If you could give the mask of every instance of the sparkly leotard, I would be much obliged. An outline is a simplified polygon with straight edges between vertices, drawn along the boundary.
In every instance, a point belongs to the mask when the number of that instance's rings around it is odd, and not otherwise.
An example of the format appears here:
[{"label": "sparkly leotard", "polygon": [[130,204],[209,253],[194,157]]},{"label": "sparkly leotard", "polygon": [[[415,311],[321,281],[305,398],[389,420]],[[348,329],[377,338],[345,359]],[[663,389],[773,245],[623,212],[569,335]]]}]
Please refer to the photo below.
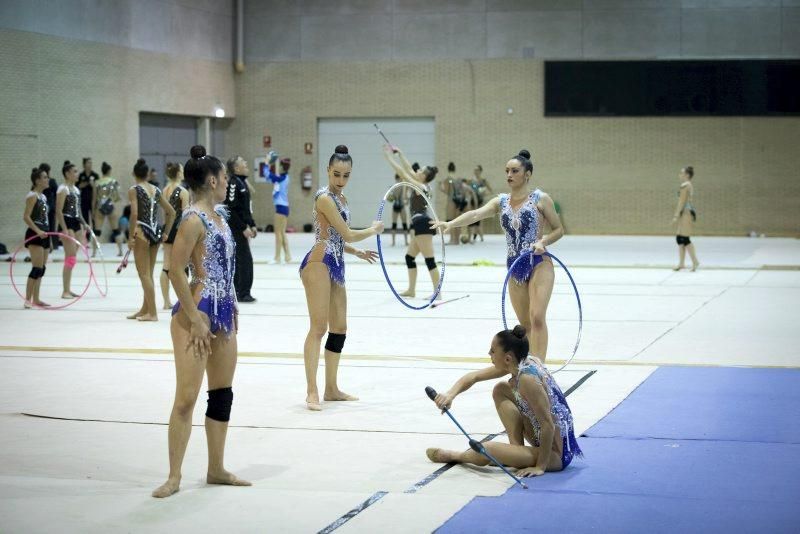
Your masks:
[{"label": "sparkly leotard", "polygon": [[76,187],[65,184],[61,184],[57,190],[57,194],[66,193],[62,211],[67,229],[75,231],[80,231],[81,227],[81,195],[80,190]]},{"label": "sparkly leotard", "polygon": [[160,242],[163,229],[159,224],[157,218],[156,209],[162,193],[158,187],[154,187],[154,195],[151,197],[143,186],[137,185],[134,187],[136,191],[138,214],[137,223],[141,228],[144,235],[152,244],[157,244]]},{"label": "sparkly leotard", "polygon": [[[199,216],[206,228],[202,258],[202,265],[189,264],[191,275],[191,287],[194,293],[196,287],[200,284],[200,299],[197,303],[197,309],[209,316],[211,333],[215,333],[221,330],[227,335],[234,331],[234,317],[236,310],[236,295],[233,282],[235,269],[235,243],[230,229],[226,221],[227,213],[223,206],[217,205],[214,212],[221,217],[218,223],[192,205],[183,212],[182,219],[184,220],[193,215]],[[180,311],[180,302],[173,307],[172,316]]]},{"label": "sparkly leotard", "polygon": [[[500,221],[506,235],[507,249],[507,266],[509,270],[520,254],[541,238],[541,228],[539,222],[539,213],[537,205],[542,193],[538,188],[530,194],[525,202],[515,211],[511,207],[509,194],[499,194],[500,204]],[[531,262],[521,261],[515,268],[511,275],[516,282],[523,283],[529,281],[535,266],[543,261],[543,256],[531,254]]]},{"label": "sparkly leotard", "polygon": [[181,194],[184,189],[182,185],[177,185],[170,195],[168,199],[169,204],[172,206],[175,212],[175,218],[171,229],[165,242],[166,244],[170,244],[174,243],[178,228],[182,218],[183,207],[181,198]]},{"label": "sparkly leotard", "polygon": [[49,232],[48,204],[44,194],[37,194],[34,192],[30,192],[27,196],[36,196],[36,200],[30,214],[31,219],[37,228],[45,232]]},{"label": "sparkly leotard", "polygon": [[318,212],[316,208],[316,201],[323,195],[327,195],[332,198],[343,220],[349,227],[350,221],[350,212],[348,206],[325,186],[316,192],[314,206],[312,214],[315,233],[315,244],[306,255],[300,265],[300,273],[309,262],[322,262],[327,266],[331,280],[339,285],[345,285],[344,239],[329,222],[324,215]]},{"label": "sparkly leotard", "polygon": [[95,185],[95,189],[97,197],[97,204],[100,206],[107,201],[116,202],[120,200],[119,189],[119,183],[114,179],[110,177],[104,177],[97,181]]},{"label": "sparkly leotard", "polygon": [[548,395],[550,410],[555,426],[559,431],[562,441],[562,468],[566,468],[571,462],[575,456],[584,456],[577,442],[574,432],[573,418],[565,397],[560,388],[550,374],[537,359],[530,357],[520,363],[518,377],[511,379],[511,383],[517,405],[522,415],[530,421],[534,432],[534,445],[540,447],[539,440],[541,425],[525,399],[519,392],[519,379],[524,374],[532,376],[538,380],[544,387]]}]

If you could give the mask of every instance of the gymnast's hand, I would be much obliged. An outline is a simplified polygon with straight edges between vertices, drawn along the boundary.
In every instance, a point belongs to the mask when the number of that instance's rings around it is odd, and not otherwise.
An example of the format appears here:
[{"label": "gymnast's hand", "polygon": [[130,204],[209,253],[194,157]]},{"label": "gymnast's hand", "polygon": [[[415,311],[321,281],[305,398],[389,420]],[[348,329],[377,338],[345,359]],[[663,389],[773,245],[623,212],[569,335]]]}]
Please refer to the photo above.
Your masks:
[{"label": "gymnast's hand", "polygon": [[439,230],[443,234],[447,234],[451,229],[451,225],[449,222],[441,221],[430,221],[430,230]]},{"label": "gymnast's hand", "polygon": [[533,254],[536,255],[541,255],[545,253],[546,251],[545,244],[544,246],[543,240],[539,240],[532,244],[531,244],[530,248]]},{"label": "gymnast's hand", "polygon": [[455,397],[455,395],[453,395],[448,392],[443,394],[438,392],[434,400],[436,406],[444,412],[445,410],[450,408]]},{"label": "gymnast's hand", "polygon": [[384,223],[381,221],[373,221],[372,226],[371,224],[371,229],[373,229],[375,233],[375,235],[382,234],[384,230]]},{"label": "gymnast's hand", "polygon": [[527,467],[529,468],[518,469],[515,474],[519,477],[531,477],[540,476],[544,474],[545,470],[541,468],[535,467]]},{"label": "gymnast's hand", "polygon": [[371,264],[375,263],[375,262],[379,256],[377,252],[372,250],[358,250],[354,253],[358,258],[366,261]]},{"label": "gymnast's hand", "polygon": [[201,312],[197,311],[191,319],[190,333],[187,345],[186,350],[192,349],[196,358],[201,359],[210,355],[211,351],[211,340],[216,337],[210,330],[210,322],[208,317]]}]

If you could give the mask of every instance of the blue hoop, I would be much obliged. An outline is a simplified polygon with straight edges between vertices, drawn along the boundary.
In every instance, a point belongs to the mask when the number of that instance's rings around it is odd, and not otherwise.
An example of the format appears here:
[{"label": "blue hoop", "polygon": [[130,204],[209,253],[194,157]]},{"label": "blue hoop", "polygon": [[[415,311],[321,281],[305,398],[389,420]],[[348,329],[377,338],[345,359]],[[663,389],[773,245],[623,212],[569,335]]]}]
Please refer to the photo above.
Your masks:
[{"label": "blue hoop", "polygon": [[[440,279],[435,291],[428,302],[421,306],[414,306],[405,301],[396,291],[387,272],[383,255],[380,234],[376,235],[377,241],[377,246],[381,267],[389,288],[394,295],[402,304],[411,309],[416,310],[421,310],[429,307],[440,293],[445,274],[445,248],[444,235],[439,231],[442,241],[442,254]],[[385,194],[379,206],[376,220],[382,220],[383,211],[388,197],[392,191],[398,188],[405,187],[411,188],[424,198],[432,214],[435,221],[439,222],[432,205],[423,190],[413,184],[405,182],[400,182],[391,186]]]},{"label": "blue hoop", "polygon": [[[579,317],[579,322],[577,338],[571,355],[567,361],[559,368],[551,373],[556,373],[564,369],[573,359],[578,349],[581,340],[583,320],[582,317],[582,304],[577,286],[570,272],[564,263],[555,256],[546,251],[542,255],[547,256],[558,263],[567,275],[572,285],[577,300]],[[513,263],[509,269],[503,284],[501,305],[503,328],[508,329],[506,317],[506,308],[505,303],[508,283],[517,265],[524,258],[529,257],[532,262],[533,256],[529,249],[522,252],[518,258]],[[532,272],[531,281],[533,276]]]}]

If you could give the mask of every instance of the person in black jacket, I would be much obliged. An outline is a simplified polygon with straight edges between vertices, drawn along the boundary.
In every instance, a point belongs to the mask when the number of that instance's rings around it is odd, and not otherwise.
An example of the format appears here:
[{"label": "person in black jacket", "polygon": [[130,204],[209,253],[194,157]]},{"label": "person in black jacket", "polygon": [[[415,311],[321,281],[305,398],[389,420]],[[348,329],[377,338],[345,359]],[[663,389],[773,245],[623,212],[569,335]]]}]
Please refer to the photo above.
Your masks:
[{"label": "person in black jacket", "polygon": [[250,192],[246,180],[248,173],[247,161],[240,156],[235,156],[227,161],[229,180],[228,192],[225,201],[230,213],[228,222],[236,244],[236,266],[234,284],[239,302],[252,302],[256,300],[250,293],[253,282],[253,260],[249,244],[249,239],[254,239],[258,233],[252,215],[252,208]]}]

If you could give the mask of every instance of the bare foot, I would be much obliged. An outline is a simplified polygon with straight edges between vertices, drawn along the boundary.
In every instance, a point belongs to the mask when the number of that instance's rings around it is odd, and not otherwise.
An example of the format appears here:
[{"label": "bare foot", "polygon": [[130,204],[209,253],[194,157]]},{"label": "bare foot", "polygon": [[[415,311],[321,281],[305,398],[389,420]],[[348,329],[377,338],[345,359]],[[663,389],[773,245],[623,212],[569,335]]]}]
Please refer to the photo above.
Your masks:
[{"label": "bare foot", "polygon": [[239,479],[233,474],[224,470],[217,473],[207,473],[207,483],[212,484],[236,486],[252,486],[251,482]]},{"label": "bare foot", "polygon": [[169,478],[165,483],[152,492],[152,497],[159,498],[165,498],[170,496],[178,492],[179,490],[180,479],[175,479]]},{"label": "bare foot", "polygon": [[409,289],[401,293],[400,292],[400,296],[415,298],[415,291]]},{"label": "bare foot", "polygon": [[673,268],[671,269],[674,271],[679,271],[686,268],[684,267],[686,266],[680,265]]},{"label": "bare foot", "polygon": [[291,257],[286,257],[285,259],[285,263],[287,264],[291,263],[292,259]]},{"label": "bare foot", "polygon": [[149,315],[141,315],[135,318],[137,319],[137,320],[142,322],[153,321],[158,321],[158,319],[157,315],[151,315],[147,314]]},{"label": "bare foot", "polygon": [[452,457],[452,453],[453,452],[438,448],[427,448],[426,451],[426,455],[430,461],[437,463],[450,463],[453,461]]},{"label": "bare foot", "polygon": [[81,295],[78,295],[72,292],[63,292],[61,296],[62,299],[72,299],[77,298]]},{"label": "bare foot", "polygon": [[30,302],[32,301],[25,300],[24,303],[24,308],[27,309],[31,309],[33,306],[34,305]]},{"label": "bare foot", "polygon": [[700,265],[699,262],[695,264],[694,263],[691,269],[692,272],[695,272],[699,266]]},{"label": "bare foot", "polygon": [[334,391],[336,392],[330,392],[326,391],[323,397],[325,401],[358,401],[360,398],[345,393],[339,390]]},{"label": "bare foot", "polygon": [[133,314],[126,317],[127,319],[131,319],[134,320],[144,314],[144,313],[141,309]]},{"label": "bare foot", "polygon": [[171,303],[165,303],[163,307],[164,310],[170,310],[173,308],[173,304]]},{"label": "bare foot", "polygon": [[41,307],[50,307],[51,305],[40,300],[36,301],[35,300],[34,304]]},{"label": "bare foot", "polygon": [[307,409],[314,411],[322,411],[322,406],[319,401],[319,397],[317,393],[312,394],[308,394],[306,400]]}]

